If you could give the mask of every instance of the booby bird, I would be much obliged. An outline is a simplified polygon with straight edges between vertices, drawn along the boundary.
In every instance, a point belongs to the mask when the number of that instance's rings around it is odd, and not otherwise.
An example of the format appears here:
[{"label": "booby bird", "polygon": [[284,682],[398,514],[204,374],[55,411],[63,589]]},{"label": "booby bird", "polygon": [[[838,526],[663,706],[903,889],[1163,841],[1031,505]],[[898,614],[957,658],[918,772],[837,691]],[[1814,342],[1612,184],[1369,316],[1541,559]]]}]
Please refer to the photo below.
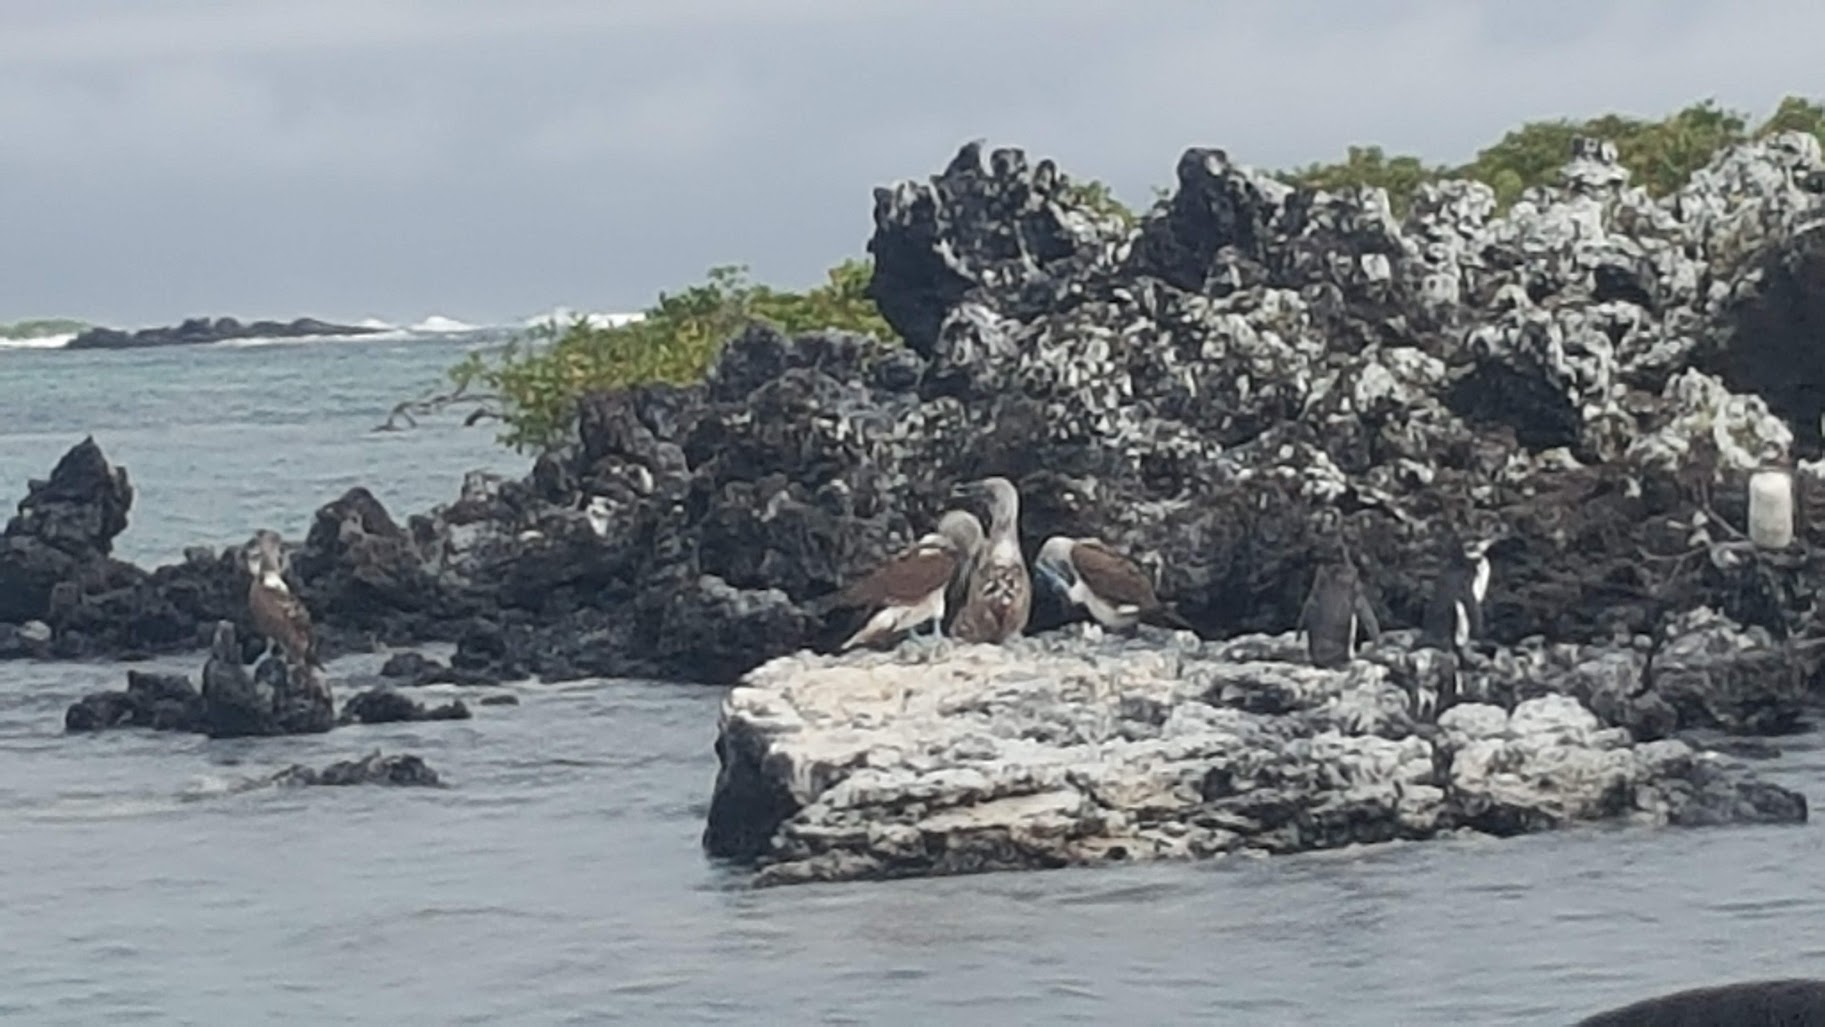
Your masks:
[{"label": "booby bird", "polygon": [[984,548],[985,532],[979,519],[968,511],[952,509],[945,512],[938,522],[938,532],[958,542],[962,550],[962,559],[946,587],[945,600],[945,613],[942,623],[943,632],[950,635],[958,614],[965,605],[972,576]]},{"label": "booby bird", "polygon": [[1308,652],[1315,667],[1338,668],[1354,659],[1359,631],[1373,641],[1380,637],[1379,622],[1364,592],[1359,573],[1347,551],[1340,551],[1319,565],[1299,618],[1299,630],[1306,633]]},{"label": "booby bird", "polygon": [[873,607],[873,612],[861,628],[838,647],[840,652],[864,644],[873,645],[929,624],[933,635],[938,634],[945,611],[946,594],[972,546],[981,538],[981,528],[974,517],[958,510],[941,517],[937,530],[927,534],[861,580],[848,587],[838,597],[836,605]]},{"label": "booby bird", "polygon": [[1459,652],[1473,639],[1480,638],[1483,633],[1482,607],[1486,598],[1490,577],[1490,565],[1487,554],[1495,539],[1479,538],[1453,544],[1448,553],[1448,562],[1435,581],[1423,622],[1423,638],[1429,644]]},{"label": "booby bird", "polygon": [[289,666],[321,669],[309,611],[283,580],[284,561],[278,533],[262,528],[256,535],[248,556],[248,565],[253,577],[248,593],[249,611],[255,628],[285,654]]},{"label": "booby bird", "polygon": [[1160,601],[1147,574],[1133,561],[1098,539],[1053,536],[1044,543],[1033,564],[1036,574],[1057,586],[1069,600],[1084,607],[1099,624],[1110,629],[1126,630],[1143,621],[1191,631],[1191,626],[1170,606]]},{"label": "booby bird", "polygon": [[963,642],[999,643],[1019,635],[1027,625],[1031,607],[1031,583],[1018,537],[1019,494],[1013,483],[999,476],[956,485],[951,491],[952,499],[985,498],[989,514],[986,543],[970,577],[965,603],[952,626],[952,636]]}]

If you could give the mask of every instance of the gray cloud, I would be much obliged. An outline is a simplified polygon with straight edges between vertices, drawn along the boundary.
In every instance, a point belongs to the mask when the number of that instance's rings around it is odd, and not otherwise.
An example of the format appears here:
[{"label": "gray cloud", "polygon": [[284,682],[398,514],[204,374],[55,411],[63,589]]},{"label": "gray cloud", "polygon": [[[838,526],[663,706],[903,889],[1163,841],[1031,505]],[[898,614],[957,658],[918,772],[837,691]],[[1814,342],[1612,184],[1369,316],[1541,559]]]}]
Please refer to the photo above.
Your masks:
[{"label": "gray cloud", "polygon": [[866,243],[872,186],[935,171],[970,137],[1025,147],[1143,201],[1187,144],[1221,145],[1246,162],[1280,166],[1330,157],[1356,141],[1458,161],[1523,119],[1612,110],[1655,115],[1705,95],[1762,114],[1783,94],[1811,86],[1825,7],[1768,0],[1595,0],[1522,4],[1460,0],[1385,0],[1373,3],[1060,0],[1042,5],[948,0],[614,0],[350,0],[145,4],[132,0],[10,0],[0,29],[0,319],[58,312],[130,325],[199,314],[510,318],[560,305],[631,309],[721,263],[749,262],[761,278],[801,285]]}]

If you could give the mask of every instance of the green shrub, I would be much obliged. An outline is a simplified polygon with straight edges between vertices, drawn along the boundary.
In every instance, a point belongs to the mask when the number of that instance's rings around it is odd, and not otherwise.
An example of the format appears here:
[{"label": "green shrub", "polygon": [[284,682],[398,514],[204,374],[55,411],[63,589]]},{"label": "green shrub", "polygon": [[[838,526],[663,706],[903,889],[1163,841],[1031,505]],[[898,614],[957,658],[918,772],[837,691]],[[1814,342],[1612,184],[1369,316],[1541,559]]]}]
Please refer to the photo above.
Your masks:
[{"label": "green shrub", "polygon": [[505,426],[500,441],[519,450],[545,449],[570,437],[578,397],[588,392],[651,382],[690,383],[701,379],[714,363],[724,343],[751,322],[766,322],[789,334],[825,328],[867,333],[888,341],[896,337],[865,292],[872,268],[867,261],[849,260],[828,271],[826,282],[800,294],[750,283],[745,266],[718,267],[708,272],[707,281],[676,294],[662,294],[641,320],[617,327],[596,326],[581,317],[566,326],[550,323],[531,330],[493,355],[473,353],[448,373],[455,388],[446,400],[479,399],[492,405]]},{"label": "green shrub", "polygon": [[1474,160],[1457,168],[1427,164],[1412,155],[1388,157],[1378,146],[1350,147],[1343,162],[1310,165],[1280,175],[1291,184],[1331,190],[1360,186],[1385,188],[1397,213],[1405,213],[1420,185],[1443,178],[1469,178],[1490,185],[1503,209],[1514,202],[1528,187],[1556,184],[1575,136],[1592,136],[1616,143],[1619,161],[1632,172],[1632,181],[1656,196],[1676,190],[1727,145],[1780,130],[1809,131],[1825,142],[1825,109],[1801,97],[1787,97],[1761,125],[1751,132],[1746,114],[1725,109],[1709,100],[1688,107],[1656,122],[1610,114],[1584,120],[1559,119],[1526,123],[1477,153]]}]

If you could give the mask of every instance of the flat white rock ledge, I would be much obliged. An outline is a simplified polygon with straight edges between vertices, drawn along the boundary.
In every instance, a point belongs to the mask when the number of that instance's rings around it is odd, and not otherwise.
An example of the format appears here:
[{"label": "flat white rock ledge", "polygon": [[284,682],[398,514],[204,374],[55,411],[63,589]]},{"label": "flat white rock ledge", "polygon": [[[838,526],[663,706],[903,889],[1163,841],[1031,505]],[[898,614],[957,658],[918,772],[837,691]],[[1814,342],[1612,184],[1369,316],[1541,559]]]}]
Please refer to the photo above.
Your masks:
[{"label": "flat white rock ledge", "polygon": [[1600,819],[1650,825],[1804,821],[1806,800],[1676,739],[1639,744],[1564,694],[1527,699],[1512,710],[1475,702],[1452,707],[1433,725],[1415,725],[1402,681],[1436,653],[1398,651],[1329,671],[1304,665],[1293,636],[1249,636],[1217,644],[1153,631],[1129,641],[1069,630],[1004,646],[911,642],[890,653],[782,656],[752,671],[724,700],[716,745],[722,761],[703,842],[711,854],[754,865],[757,884],[872,879],[1254,853],[1287,853],[1465,832],[1511,835]]}]

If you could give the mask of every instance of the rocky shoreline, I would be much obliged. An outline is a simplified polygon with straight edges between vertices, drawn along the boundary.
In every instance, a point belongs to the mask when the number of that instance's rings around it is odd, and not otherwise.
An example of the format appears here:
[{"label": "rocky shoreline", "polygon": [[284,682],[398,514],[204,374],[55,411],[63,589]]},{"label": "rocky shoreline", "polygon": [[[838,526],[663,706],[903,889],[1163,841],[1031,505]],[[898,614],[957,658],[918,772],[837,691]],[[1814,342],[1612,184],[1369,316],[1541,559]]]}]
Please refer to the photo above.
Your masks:
[{"label": "rocky shoreline", "polygon": [[[713,856],[754,864],[758,884],[871,879],[1251,854],[1281,854],[1469,832],[1504,837],[1602,820],[1650,826],[1804,822],[1806,797],[1758,779],[1718,754],[1601,719],[1576,696],[1591,672],[1536,678],[1512,652],[1465,676],[1467,700],[1432,720],[1413,714],[1437,673],[1439,653],[1394,636],[1344,670],[1312,668],[1291,636],[1245,636],[1223,643],[1201,642],[1188,633],[1125,640],[1078,638],[1070,630],[1002,646],[907,643],[894,653],[849,657],[785,656],[757,670],[725,699],[717,745],[721,762],[703,842]],[[1716,623],[1695,628],[1696,672],[1728,676],[1758,643]],[[1711,717],[1674,678],[1631,698],[1667,710],[1666,733]],[[1757,677],[1755,702],[1791,707],[1796,698],[1778,682]]]},{"label": "rocky shoreline", "polygon": [[[731,341],[705,383],[652,386],[585,397],[575,444],[540,457],[523,480],[472,473],[453,503],[399,519],[359,487],[325,505],[290,553],[295,580],[334,652],[435,640],[458,643],[457,669],[493,678],[623,675],[728,683],[774,656],[828,649],[856,625],[824,614],[822,601],[926,529],[955,481],[1000,473],[1021,487],[1027,557],[1050,534],[1100,537],[1158,571],[1160,592],[1207,638],[1290,629],[1312,571],[1319,516],[1335,509],[1384,624],[1418,624],[1441,531],[1496,523],[1510,536],[1486,610],[1490,639],[1589,642],[1655,632],[1670,616],[1705,605],[1782,638],[1808,631],[1823,574],[1805,540],[1787,552],[1735,560],[1723,548],[1744,518],[1746,473],[1770,460],[1792,460],[1803,493],[1817,491],[1825,384],[1808,371],[1804,312],[1823,303],[1818,144],[1788,133],[1729,150],[1674,196],[1649,199],[1601,145],[1579,144],[1561,189],[1537,190],[1503,213],[1477,183],[1429,185],[1402,221],[1379,194],[1297,193],[1210,150],[1186,151],[1175,195],[1135,227],[1075,203],[1061,171],[1016,152],[964,149],[940,176],[877,191],[874,295],[906,345],[828,331],[789,338],[757,325]],[[0,656],[124,657],[202,647],[221,618],[247,634],[238,561],[225,551],[194,548],[180,564],[144,571],[108,555],[133,498],[125,473],[84,442],[24,502],[0,543]],[[1041,601],[1031,627],[1041,632],[1068,619],[1062,606]]]},{"label": "rocky shoreline", "polygon": [[74,336],[64,348],[73,350],[142,348],[178,345],[198,345],[252,338],[297,338],[327,336],[357,336],[386,331],[382,328],[331,323],[311,318],[300,318],[287,322],[264,320],[245,323],[231,317],[205,318],[189,318],[177,325],[127,331],[103,327],[89,328]]},{"label": "rocky shoreline", "polygon": [[[736,685],[725,726],[789,716],[757,697],[874,668],[904,680],[899,655],[819,662],[858,625],[828,599],[930,528],[957,482],[997,475],[1018,485],[1026,559],[1051,535],[1096,536],[1140,561],[1206,646],[1273,646],[1296,622],[1323,538],[1338,532],[1359,565],[1371,607],[1395,636],[1420,623],[1444,536],[1502,534],[1484,614],[1489,648],[1466,667],[1489,688],[1430,725],[1408,696],[1411,725],[1312,726],[1338,695],[1373,706],[1398,699],[1359,661],[1329,680],[1310,668],[1262,670],[1239,709],[1140,675],[1155,712],[1215,724],[1276,752],[1333,736],[1348,754],[1299,757],[1285,772],[1317,780],[1346,764],[1382,789],[1347,836],[1485,829],[1458,768],[1486,742],[1524,768],[1516,821],[1794,819],[1793,796],[1748,783],[1668,736],[1694,727],[1757,735],[1796,729],[1821,675],[1819,525],[1825,385],[1810,327],[1825,318],[1825,163],[1813,136],[1785,132],[1731,148],[1666,198],[1633,187],[1608,144],[1578,140],[1556,188],[1532,189],[1506,210],[1477,182],[1431,183],[1399,217],[1380,191],[1298,191],[1208,148],[1181,155],[1176,192],[1135,223],[1086,205],[1054,163],[966,145],[940,174],[875,191],[872,296],[904,345],[833,331],[789,337],[757,324],[730,341],[702,384],[641,386],[582,398],[575,441],[540,457],[521,480],[471,473],[452,503],[399,519],[359,487],[319,508],[308,536],[289,545],[291,585],[311,609],[326,655],[437,640],[457,643],[449,665],[399,671],[466,682],[621,675]],[[220,620],[248,640],[245,569],[235,550],[193,549],[181,564],[145,571],[110,556],[133,499],[128,478],[89,440],[73,448],[0,534],[0,657],[123,658],[202,647]],[[779,820],[771,842],[709,847],[813,877],[902,859],[820,821]],[[1790,545],[1746,542],[1750,473],[1785,467],[1801,499]],[[1042,592],[1019,651],[1048,671],[1020,670],[1016,696],[1056,684],[1048,633],[1078,616]],[[1560,759],[1626,783],[1566,807],[1535,796]],[[1231,816],[1196,842],[1216,852],[1319,844],[1234,824]],[[722,740],[723,760],[768,751],[764,730],[733,726]],[[1363,799],[1345,786],[1300,791],[1304,814]],[[1092,652],[1090,678],[1169,657]],[[1054,711],[1127,723],[1108,698],[1065,703]],[[1082,789],[1066,819],[1083,838],[1128,838],[1113,826],[1088,828]],[[1194,678],[1220,678],[1228,649],[1179,660]],[[1153,835],[1115,844],[1132,858],[1179,844]],[[829,797],[795,780],[796,818]],[[907,737],[950,739],[949,721],[935,715]],[[784,801],[757,784],[763,810]]]}]

